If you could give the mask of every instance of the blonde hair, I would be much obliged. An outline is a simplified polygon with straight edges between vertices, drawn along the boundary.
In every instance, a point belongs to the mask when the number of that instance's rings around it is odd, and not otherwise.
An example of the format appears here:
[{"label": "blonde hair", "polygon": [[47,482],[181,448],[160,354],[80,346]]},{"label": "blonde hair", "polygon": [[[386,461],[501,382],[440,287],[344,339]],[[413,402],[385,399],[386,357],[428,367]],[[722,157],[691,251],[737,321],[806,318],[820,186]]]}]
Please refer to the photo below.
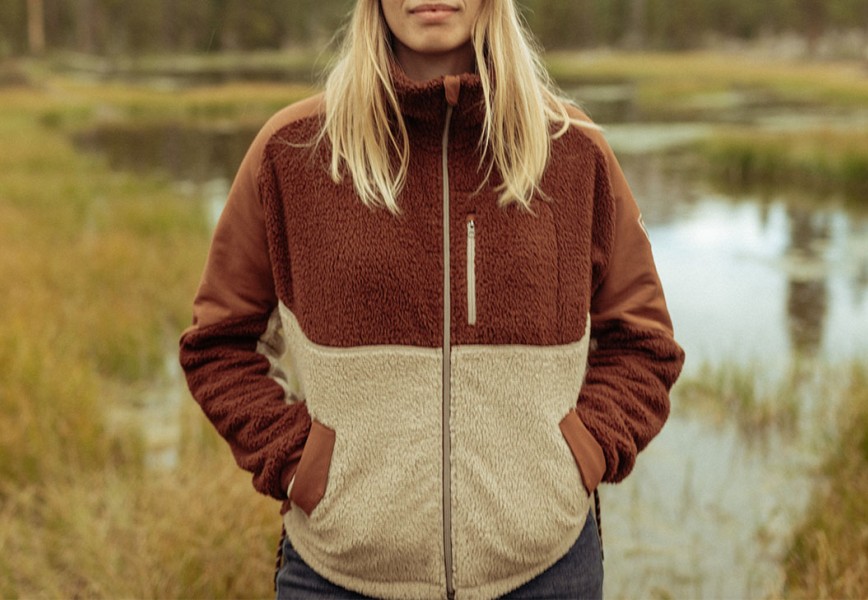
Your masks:
[{"label": "blonde hair", "polygon": [[[481,151],[480,168],[496,169],[503,182],[498,188],[500,206],[514,204],[529,209],[549,160],[551,141],[566,132],[571,125],[590,126],[586,122],[571,118],[567,111],[568,100],[562,97],[541,62],[540,55],[520,21],[512,0],[484,0],[471,35],[485,106],[485,113],[479,147]],[[381,12],[380,0],[358,0],[338,59],[327,79],[325,87],[325,116],[319,140],[328,137],[331,144],[330,174],[336,182],[347,171],[361,200],[368,207],[381,206],[395,214],[400,213],[397,198],[405,183],[409,164],[410,142],[390,73],[390,65],[393,60],[389,31]]]}]

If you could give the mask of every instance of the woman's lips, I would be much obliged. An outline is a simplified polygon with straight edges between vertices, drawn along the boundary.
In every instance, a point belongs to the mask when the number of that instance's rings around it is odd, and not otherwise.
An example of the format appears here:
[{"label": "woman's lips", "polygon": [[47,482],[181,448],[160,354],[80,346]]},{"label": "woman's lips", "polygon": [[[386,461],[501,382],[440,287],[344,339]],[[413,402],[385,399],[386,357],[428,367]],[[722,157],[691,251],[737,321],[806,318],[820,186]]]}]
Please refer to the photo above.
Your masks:
[{"label": "woman's lips", "polygon": [[454,13],[458,12],[458,8],[444,4],[424,4],[410,10],[411,14],[418,17],[427,22],[435,22],[445,20]]},{"label": "woman's lips", "polygon": [[426,12],[431,12],[448,11],[453,12],[457,11],[457,7],[451,6],[447,4],[424,4],[414,8],[410,10],[411,13]]}]

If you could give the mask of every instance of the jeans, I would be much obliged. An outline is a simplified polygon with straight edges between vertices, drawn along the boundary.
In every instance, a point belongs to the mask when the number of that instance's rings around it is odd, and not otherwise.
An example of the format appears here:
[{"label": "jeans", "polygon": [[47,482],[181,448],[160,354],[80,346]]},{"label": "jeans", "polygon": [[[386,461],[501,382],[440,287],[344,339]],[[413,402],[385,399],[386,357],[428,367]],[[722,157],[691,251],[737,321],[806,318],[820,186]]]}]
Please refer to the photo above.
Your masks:
[{"label": "jeans", "polygon": [[[543,573],[502,597],[505,600],[545,600],[602,599],[603,569],[600,540],[592,510],[587,517],[585,525],[577,541],[563,557]],[[286,537],[283,544],[283,562],[276,575],[277,600],[367,600],[367,597],[335,585],[323,578],[306,565]]]}]

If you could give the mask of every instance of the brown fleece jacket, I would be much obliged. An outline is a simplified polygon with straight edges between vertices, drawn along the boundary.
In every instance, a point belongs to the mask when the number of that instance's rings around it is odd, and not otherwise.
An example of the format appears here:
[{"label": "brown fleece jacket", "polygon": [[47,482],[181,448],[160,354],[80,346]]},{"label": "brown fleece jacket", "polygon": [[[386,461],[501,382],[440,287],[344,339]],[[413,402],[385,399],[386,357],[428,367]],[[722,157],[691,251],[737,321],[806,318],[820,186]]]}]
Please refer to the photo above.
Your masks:
[{"label": "brown fleece jacket", "polygon": [[307,563],[330,580],[361,593],[389,598],[486,597],[504,594],[545,570],[566,552],[578,536],[589,506],[589,495],[601,481],[619,481],[631,471],[637,455],[660,430],[668,414],[668,391],[680,372],[684,354],[677,346],[639,211],[611,150],[596,130],[576,126],[552,142],[552,159],[540,185],[546,199],[534,199],[532,212],[496,206],[498,176],[477,168],[483,106],[480,80],[471,74],[414,84],[396,70],[394,77],[412,148],[407,184],[399,198],[400,216],[362,206],[348,180],[335,184],[328,175],[329,148],[311,144],[321,125],[321,96],[287,107],[268,122],[244,159],[219,223],[195,305],[193,326],[181,337],[181,359],[193,396],[230,445],[240,466],[253,472],[255,488],[286,502],[284,519],[291,541]]}]

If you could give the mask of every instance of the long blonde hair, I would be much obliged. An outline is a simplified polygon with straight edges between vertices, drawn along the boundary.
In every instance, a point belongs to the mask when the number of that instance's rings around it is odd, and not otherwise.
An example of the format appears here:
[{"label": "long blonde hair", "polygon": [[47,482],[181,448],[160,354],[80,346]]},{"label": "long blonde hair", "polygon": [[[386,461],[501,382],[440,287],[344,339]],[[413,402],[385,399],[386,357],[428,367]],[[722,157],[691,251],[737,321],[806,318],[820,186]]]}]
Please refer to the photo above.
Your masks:
[{"label": "long blonde hair", "polygon": [[[481,152],[480,168],[496,169],[503,182],[498,188],[500,206],[514,204],[529,209],[549,159],[552,140],[567,131],[571,125],[589,126],[567,114],[568,100],[562,97],[541,62],[540,55],[520,20],[512,0],[484,0],[471,34],[485,105],[485,114],[479,144]],[[325,89],[325,118],[319,139],[327,137],[331,144],[330,176],[338,182],[347,171],[361,200],[368,207],[381,206],[396,214],[400,211],[396,200],[405,183],[409,164],[410,142],[390,73],[390,65],[394,59],[389,42],[390,34],[380,7],[380,0],[358,0],[338,59],[327,79]]]}]

